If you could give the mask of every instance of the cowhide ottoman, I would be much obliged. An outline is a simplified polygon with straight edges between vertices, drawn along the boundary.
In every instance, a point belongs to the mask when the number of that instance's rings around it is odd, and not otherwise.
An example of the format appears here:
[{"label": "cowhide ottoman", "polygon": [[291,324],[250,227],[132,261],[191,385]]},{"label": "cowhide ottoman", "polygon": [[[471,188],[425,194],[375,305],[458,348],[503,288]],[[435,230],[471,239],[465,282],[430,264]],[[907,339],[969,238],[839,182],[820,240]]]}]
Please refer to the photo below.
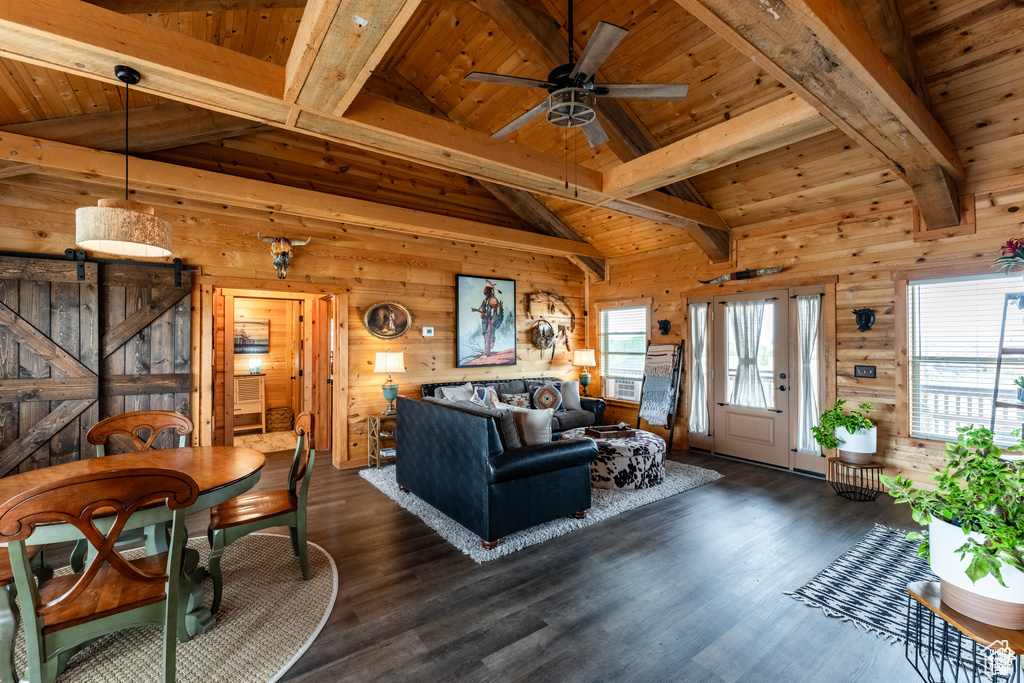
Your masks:
[{"label": "cowhide ottoman", "polygon": [[[640,489],[652,487],[664,482],[666,450],[665,441],[660,437],[652,433],[636,429],[636,433],[633,437],[623,438],[595,438],[599,453],[598,458],[591,463],[591,480],[593,488],[612,489]],[[560,440],[585,437],[585,428],[574,428],[561,433]]]}]

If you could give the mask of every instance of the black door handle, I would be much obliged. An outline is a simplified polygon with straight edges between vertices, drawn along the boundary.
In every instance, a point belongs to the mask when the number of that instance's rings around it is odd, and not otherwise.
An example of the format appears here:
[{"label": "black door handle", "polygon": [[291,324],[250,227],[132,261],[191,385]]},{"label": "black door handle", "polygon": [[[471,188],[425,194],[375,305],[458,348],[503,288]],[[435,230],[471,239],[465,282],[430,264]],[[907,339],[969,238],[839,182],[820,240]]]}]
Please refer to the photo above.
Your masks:
[{"label": "black door handle", "polygon": [[780,385],[780,386],[776,388],[780,391],[786,391],[787,389],[785,385]]}]

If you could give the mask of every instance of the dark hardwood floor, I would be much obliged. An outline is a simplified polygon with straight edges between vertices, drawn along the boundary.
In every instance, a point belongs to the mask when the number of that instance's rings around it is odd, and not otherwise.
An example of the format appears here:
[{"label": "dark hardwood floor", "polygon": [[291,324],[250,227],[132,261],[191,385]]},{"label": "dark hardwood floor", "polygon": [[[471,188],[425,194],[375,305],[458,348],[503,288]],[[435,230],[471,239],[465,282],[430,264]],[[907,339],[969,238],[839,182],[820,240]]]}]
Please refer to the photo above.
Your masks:
[{"label": "dark hardwood floor", "polygon": [[[317,463],[310,495],[310,539],[330,551],[338,564],[340,580],[338,600],[324,631],[285,677],[286,681],[912,681],[916,679],[900,648],[782,594],[800,586],[855,543],[876,522],[903,528],[914,526],[907,510],[884,497],[866,504],[839,499],[823,481],[697,453],[677,452],[673,458],[721,471],[724,479],[621,515],[591,527],[478,566],[426,526],[359,477],[357,470],[336,471],[325,458]],[[274,456],[266,470],[260,487],[280,487],[286,472],[287,459]]]}]

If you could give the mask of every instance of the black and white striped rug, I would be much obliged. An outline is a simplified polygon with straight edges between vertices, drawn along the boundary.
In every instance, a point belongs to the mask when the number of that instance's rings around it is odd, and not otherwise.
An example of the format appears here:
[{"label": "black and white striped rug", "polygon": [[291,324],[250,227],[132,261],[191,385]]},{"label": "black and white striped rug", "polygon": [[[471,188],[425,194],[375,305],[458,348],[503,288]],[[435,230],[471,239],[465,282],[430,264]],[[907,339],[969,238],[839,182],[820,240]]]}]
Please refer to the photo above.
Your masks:
[{"label": "black and white striped rug", "polygon": [[915,555],[919,543],[905,540],[906,532],[876,524],[873,530],[853,547],[798,590],[785,593],[810,606],[820,608],[828,616],[851,621],[868,631],[895,642],[903,643],[906,625],[907,584],[916,581],[937,581],[927,562]]}]

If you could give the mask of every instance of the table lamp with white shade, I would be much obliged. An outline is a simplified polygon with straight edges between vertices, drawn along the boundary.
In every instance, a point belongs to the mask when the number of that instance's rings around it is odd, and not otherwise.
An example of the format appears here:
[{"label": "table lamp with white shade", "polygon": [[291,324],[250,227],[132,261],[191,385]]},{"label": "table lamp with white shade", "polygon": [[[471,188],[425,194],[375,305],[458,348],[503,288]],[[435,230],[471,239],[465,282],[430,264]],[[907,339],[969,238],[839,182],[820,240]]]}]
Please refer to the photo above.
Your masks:
[{"label": "table lamp with white shade", "polygon": [[396,410],[393,401],[397,398],[399,386],[392,378],[391,373],[406,373],[404,362],[404,352],[388,352],[376,352],[376,363],[373,373],[378,374],[387,373],[388,377],[382,387],[384,397],[389,403],[388,407],[381,415],[396,415]]},{"label": "table lamp with white shade", "polygon": [[581,387],[583,387],[583,395],[588,395],[587,388],[591,380],[591,376],[588,370],[589,367],[596,365],[595,356],[595,351],[592,349],[578,349],[573,351],[573,365],[585,368],[579,375],[579,382]]}]

